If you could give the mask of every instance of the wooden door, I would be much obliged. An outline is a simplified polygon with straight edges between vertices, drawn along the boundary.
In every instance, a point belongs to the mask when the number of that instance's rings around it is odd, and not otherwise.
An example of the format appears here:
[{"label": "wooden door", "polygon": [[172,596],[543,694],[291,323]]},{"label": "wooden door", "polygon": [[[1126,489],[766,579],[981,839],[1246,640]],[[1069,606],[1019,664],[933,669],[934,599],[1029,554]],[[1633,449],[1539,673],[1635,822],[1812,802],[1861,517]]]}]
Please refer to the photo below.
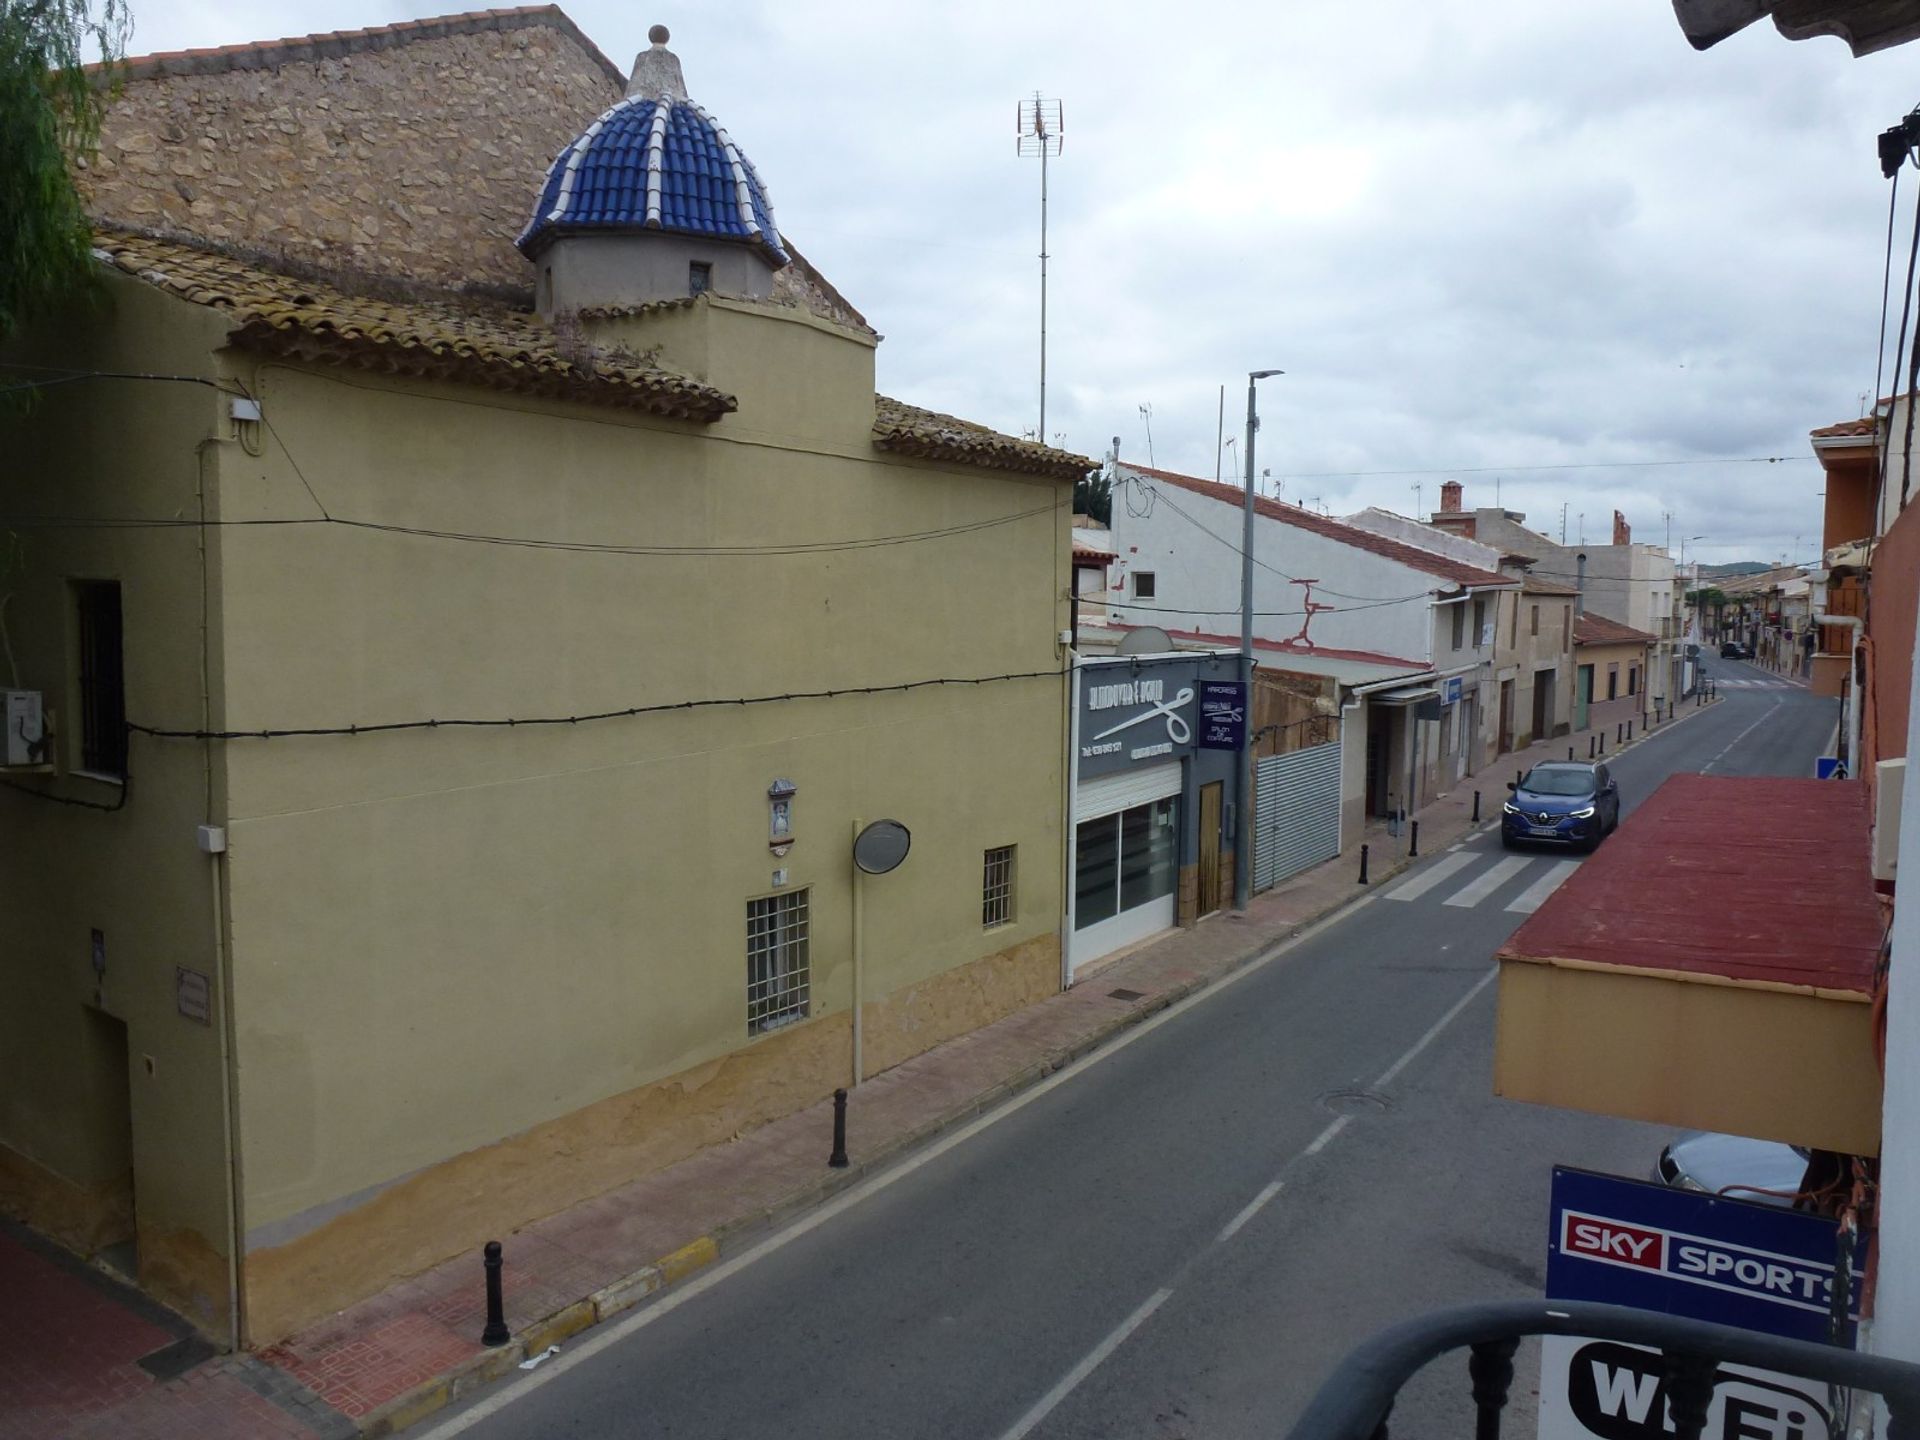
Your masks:
[{"label": "wooden door", "polygon": [[1199,840],[1197,915],[1207,915],[1221,907],[1221,830],[1224,782],[1215,781],[1201,787],[1198,822]]}]

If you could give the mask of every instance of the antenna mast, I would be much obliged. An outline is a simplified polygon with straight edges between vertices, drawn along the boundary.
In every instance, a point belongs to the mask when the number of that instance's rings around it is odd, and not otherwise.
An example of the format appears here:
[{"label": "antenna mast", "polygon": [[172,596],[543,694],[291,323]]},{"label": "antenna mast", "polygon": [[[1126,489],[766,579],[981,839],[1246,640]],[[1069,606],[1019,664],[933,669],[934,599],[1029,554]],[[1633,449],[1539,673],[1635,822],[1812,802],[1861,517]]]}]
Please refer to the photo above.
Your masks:
[{"label": "antenna mast", "polygon": [[1040,377],[1038,434],[1043,444],[1046,433],[1046,359],[1048,166],[1049,159],[1060,154],[1063,141],[1063,109],[1060,101],[1047,99],[1037,91],[1032,98],[1019,102],[1017,114],[1017,152],[1021,157],[1039,157],[1041,174],[1040,323]]}]

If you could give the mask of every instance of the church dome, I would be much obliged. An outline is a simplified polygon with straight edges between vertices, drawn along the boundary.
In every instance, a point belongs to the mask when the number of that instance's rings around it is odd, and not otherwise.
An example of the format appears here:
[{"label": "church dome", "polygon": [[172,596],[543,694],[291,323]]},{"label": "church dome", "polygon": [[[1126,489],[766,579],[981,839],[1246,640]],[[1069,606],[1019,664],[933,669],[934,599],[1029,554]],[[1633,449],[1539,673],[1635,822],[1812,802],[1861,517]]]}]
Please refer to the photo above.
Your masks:
[{"label": "church dome", "polygon": [[605,112],[559,153],[549,170],[533,217],[516,242],[530,259],[563,235],[652,231],[737,242],[755,248],[774,269],[788,264],[766,188],[749,160],[705,109],[687,98],[677,59],[665,49],[666,29],[657,25],[650,34],[654,46],[637,59],[627,96]]}]

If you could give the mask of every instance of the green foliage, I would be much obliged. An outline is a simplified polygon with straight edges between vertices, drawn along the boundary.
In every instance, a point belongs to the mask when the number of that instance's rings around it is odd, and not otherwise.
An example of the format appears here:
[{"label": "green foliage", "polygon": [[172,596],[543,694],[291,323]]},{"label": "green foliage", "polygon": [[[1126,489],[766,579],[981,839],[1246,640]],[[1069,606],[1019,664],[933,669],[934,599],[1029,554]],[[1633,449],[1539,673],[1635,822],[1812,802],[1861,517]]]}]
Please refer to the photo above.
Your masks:
[{"label": "green foliage", "polygon": [[[131,24],[123,0],[0,0],[0,336],[86,283],[92,275],[90,227],[72,180],[72,165],[91,157],[110,92],[113,66],[122,56]],[[100,67],[88,69],[89,52],[98,52]]]},{"label": "green foliage", "polygon": [[1073,504],[1074,513],[1087,515],[1103,524],[1111,524],[1111,479],[1102,472],[1093,472],[1076,483]]}]

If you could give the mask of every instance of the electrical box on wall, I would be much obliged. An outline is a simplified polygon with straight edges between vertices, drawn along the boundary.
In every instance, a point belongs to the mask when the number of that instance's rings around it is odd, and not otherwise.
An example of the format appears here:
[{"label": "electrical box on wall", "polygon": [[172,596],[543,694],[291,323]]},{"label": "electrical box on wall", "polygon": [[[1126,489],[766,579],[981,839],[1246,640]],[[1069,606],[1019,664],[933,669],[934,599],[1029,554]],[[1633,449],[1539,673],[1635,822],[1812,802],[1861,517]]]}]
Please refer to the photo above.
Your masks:
[{"label": "electrical box on wall", "polygon": [[4,690],[4,711],[5,731],[4,742],[0,744],[0,764],[9,767],[39,766],[47,761],[47,749],[41,691]]}]

